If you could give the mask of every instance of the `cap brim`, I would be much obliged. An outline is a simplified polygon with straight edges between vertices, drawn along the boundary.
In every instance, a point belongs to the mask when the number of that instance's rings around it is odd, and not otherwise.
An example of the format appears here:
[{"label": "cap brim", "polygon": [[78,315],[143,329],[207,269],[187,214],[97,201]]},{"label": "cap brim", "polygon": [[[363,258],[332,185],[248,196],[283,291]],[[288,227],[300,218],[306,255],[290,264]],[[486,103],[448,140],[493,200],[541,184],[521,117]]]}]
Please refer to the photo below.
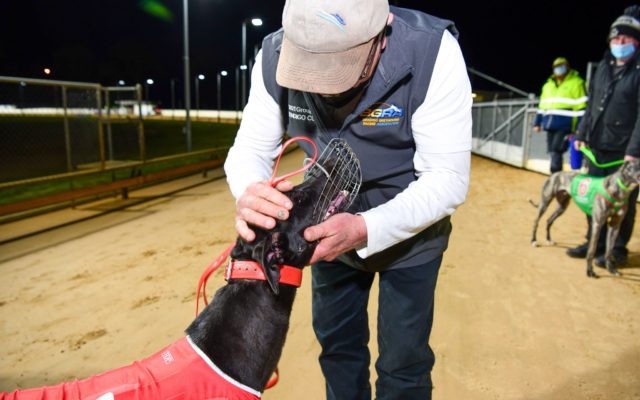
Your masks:
[{"label": "cap brim", "polygon": [[283,40],[276,73],[276,80],[279,85],[291,89],[322,94],[339,94],[351,89],[358,81],[363,71],[375,38],[367,42],[342,52],[324,53],[309,52],[298,47],[288,40],[285,33]]}]

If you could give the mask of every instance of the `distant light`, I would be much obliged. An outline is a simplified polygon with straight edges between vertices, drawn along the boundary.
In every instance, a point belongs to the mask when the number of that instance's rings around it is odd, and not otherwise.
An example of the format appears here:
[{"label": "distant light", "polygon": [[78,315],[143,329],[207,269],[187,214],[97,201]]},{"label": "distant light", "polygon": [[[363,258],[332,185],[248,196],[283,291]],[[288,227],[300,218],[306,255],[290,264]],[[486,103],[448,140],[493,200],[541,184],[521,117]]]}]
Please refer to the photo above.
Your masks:
[{"label": "distant light", "polygon": [[239,66],[240,70],[247,70],[247,65],[243,65],[245,64]]},{"label": "distant light", "polygon": [[250,20],[253,26],[262,26],[263,24],[263,23],[262,19],[258,18],[254,18]]},{"label": "distant light", "polygon": [[118,85],[123,86],[125,85],[125,81],[123,80],[119,80],[118,83]]},{"label": "distant light", "polygon": [[228,72],[225,70],[224,70],[220,72],[220,75],[223,76],[223,77],[228,75]]},{"label": "distant light", "polygon": [[472,93],[472,98],[476,98],[477,96],[477,94],[476,93]]},{"label": "distant light", "polygon": [[45,75],[50,75],[51,73],[51,69],[49,68],[44,68],[44,70],[43,70]]},{"label": "distant light", "polygon": [[204,80],[205,78],[205,76],[203,74],[199,74],[198,77],[199,80]]},{"label": "distant light", "polygon": [[158,0],[141,0],[140,5],[144,11],[151,15],[167,22],[172,21],[174,17],[171,11]]},{"label": "distant light", "polygon": [[20,84],[23,88],[24,87],[27,85],[26,82],[22,81],[21,80]]},{"label": "distant light", "polygon": [[154,84],[154,83],[153,79],[148,79],[147,78],[146,83],[150,85]]}]

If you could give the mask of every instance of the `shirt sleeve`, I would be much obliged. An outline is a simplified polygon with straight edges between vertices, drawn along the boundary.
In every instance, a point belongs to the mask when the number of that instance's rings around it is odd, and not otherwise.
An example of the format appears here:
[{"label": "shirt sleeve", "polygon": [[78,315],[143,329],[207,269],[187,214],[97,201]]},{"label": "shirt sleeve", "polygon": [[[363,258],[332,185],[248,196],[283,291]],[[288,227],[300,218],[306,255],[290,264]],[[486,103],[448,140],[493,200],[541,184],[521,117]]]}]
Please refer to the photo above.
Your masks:
[{"label": "shirt sleeve", "polygon": [[267,91],[264,83],[262,71],[262,50],[256,57],[251,77],[251,88],[248,101],[243,113],[243,117],[233,145],[229,151],[224,165],[224,169],[231,192],[237,200],[242,194],[250,183],[269,179],[272,173],[274,161],[280,151],[284,128],[280,108],[275,100]]},{"label": "shirt sleeve", "polygon": [[464,202],[468,191],[470,170],[471,132],[472,124],[471,107],[472,103],[471,88],[463,56],[457,41],[449,32],[445,32],[435,64],[434,69],[425,100],[418,108],[411,119],[416,151],[414,158],[414,166],[417,179],[393,199],[361,214],[364,218],[368,232],[367,245],[357,250],[359,256],[365,258],[413,236],[445,217],[453,214],[457,207]]}]

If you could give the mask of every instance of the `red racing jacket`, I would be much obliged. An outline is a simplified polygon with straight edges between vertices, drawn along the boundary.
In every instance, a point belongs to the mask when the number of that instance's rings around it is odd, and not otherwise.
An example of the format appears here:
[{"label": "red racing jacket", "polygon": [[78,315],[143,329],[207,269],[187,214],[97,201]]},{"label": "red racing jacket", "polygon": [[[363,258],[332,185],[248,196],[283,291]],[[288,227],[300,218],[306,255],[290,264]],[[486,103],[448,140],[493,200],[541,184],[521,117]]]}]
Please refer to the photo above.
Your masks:
[{"label": "red racing jacket", "polygon": [[155,354],[143,360],[134,363],[129,366],[116,369],[82,380],[78,380],[53,386],[0,393],[0,400],[161,400],[255,400],[261,398],[261,393],[238,382],[225,374],[187,337],[182,338]]}]

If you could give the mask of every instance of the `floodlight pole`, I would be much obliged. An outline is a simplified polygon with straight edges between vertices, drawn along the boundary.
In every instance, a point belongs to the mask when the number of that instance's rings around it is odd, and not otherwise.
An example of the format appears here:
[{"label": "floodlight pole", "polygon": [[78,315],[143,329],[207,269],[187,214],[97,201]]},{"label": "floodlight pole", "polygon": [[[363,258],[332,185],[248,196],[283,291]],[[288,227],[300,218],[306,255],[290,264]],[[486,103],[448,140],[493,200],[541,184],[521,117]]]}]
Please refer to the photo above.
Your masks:
[{"label": "floodlight pole", "polygon": [[191,103],[190,98],[190,70],[189,47],[188,20],[188,0],[183,0],[183,15],[184,35],[183,33],[184,41],[184,77],[185,87],[184,91],[185,101],[185,131],[187,152],[192,152],[192,146],[191,127],[190,110]]},{"label": "floodlight pole", "polygon": [[221,122],[221,79],[224,75],[225,78],[228,74],[226,70],[224,70],[217,73],[217,83],[216,87],[217,97],[217,107],[218,111],[217,116],[217,122]]},{"label": "floodlight pole", "polygon": [[247,88],[247,56],[246,51],[247,43],[247,23],[250,22],[252,26],[257,27],[262,26],[263,22],[261,18],[252,18],[248,19],[244,19],[242,22],[242,43],[241,47],[242,55],[241,59],[242,63],[241,66],[244,66],[244,68],[241,72],[241,78],[242,82],[241,85],[242,101],[241,106],[243,109],[246,104]]},{"label": "floodlight pole", "polygon": [[[246,60],[246,42],[247,20],[242,21],[242,54],[241,65],[247,65]],[[246,102],[246,74],[245,70],[241,70],[241,78],[242,82],[241,86],[242,100],[241,107],[244,107]]]},{"label": "floodlight pole", "polygon": [[175,119],[175,108],[176,110],[175,103],[175,79],[172,78],[170,82],[171,94],[171,102],[172,116],[172,120]]},{"label": "floodlight pole", "polygon": [[236,94],[235,98],[236,104],[235,103],[236,117],[236,124],[239,123],[240,100],[239,87],[239,82],[240,68],[236,66],[235,73],[235,88]]}]

